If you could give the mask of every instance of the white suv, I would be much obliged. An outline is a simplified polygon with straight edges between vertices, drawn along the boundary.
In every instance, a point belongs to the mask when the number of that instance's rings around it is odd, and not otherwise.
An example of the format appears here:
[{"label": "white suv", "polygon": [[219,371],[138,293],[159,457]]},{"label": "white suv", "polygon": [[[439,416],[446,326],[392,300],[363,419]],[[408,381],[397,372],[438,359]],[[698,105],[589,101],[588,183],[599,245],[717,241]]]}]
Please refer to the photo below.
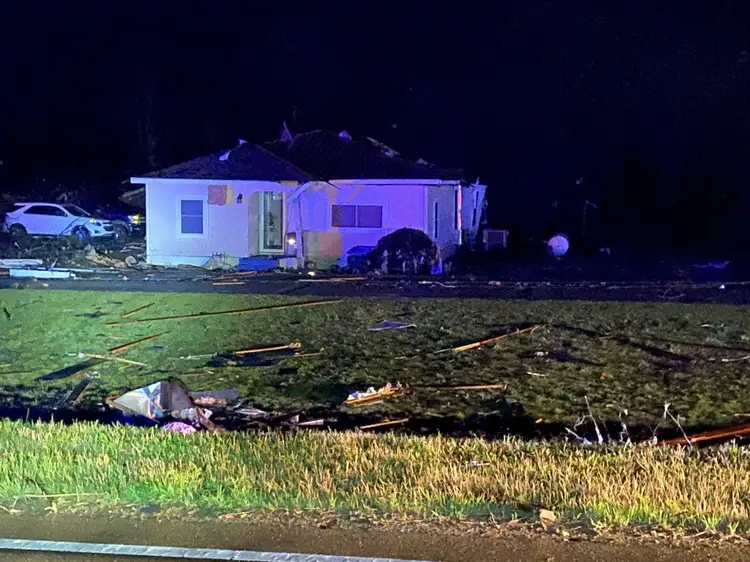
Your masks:
[{"label": "white suv", "polygon": [[115,237],[115,228],[110,221],[91,217],[88,213],[76,205],[35,202],[26,203],[16,203],[13,209],[6,214],[3,229],[15,237],[22,237],[27,235],[38,236],[56,236],[73,235],[80,239],[92,237]]}]

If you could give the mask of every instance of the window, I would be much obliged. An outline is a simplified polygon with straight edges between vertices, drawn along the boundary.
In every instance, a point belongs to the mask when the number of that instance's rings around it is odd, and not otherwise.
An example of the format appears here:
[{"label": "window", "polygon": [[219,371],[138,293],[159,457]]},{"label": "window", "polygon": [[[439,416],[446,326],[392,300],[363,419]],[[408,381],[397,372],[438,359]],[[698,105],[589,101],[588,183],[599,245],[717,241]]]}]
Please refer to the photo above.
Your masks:
[{"label": "window", "polygon": [[437,240],[438,236],[439,220],[439,205],[438,201],[434,201],[433,220],[433,240]]},{"label": "window", "polygon": [[382,228],[382,206],[366,205],[361,205],[356,207],[357,211],[357,228]]},{"label": "window", "polygon": [[472,226],[476,226],[477,222],[477,217],[479,197],[479,193],[478,191],[474,193],[473,211],[472,216]]},{"label": "window", "polygon": [[376,205],[333,205],[332,210],[332,226],[343,228],[382,228],[382,223],[383,207]]},{"label": "window", "polygon": [[67,204],[62,206],[72,215],[78,217],[90,217],[90,214],[85,211],[79,207],[71,204]]},{"label": "window", "polygon": [[35,205],[27,209],[24,214],[36,215],[55,216],[67,216],[63,210],[56,207],[45,205]]},{"label": "window", "polygon": [[180,234],[201,235],[204,233],[204,202],[201,200],[184,199],[180,201]]}]

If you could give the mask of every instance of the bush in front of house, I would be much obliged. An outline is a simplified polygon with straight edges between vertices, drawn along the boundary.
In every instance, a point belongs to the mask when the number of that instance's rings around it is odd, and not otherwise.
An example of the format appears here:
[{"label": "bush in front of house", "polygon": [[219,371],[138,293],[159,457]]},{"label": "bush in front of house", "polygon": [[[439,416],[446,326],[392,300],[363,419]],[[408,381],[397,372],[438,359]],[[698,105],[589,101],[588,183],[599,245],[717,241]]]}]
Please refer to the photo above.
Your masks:
[{"label": "bush in front of house", "polygon": [[439,251],[437,246],[426,233],[420,230],[408,228],[402,228],[387,235],[380,239],[375,248],[368,257],[368,268],[373,271],[379,271],[392,273],[415,274],[430,274],[434,265],[439,261]]}]

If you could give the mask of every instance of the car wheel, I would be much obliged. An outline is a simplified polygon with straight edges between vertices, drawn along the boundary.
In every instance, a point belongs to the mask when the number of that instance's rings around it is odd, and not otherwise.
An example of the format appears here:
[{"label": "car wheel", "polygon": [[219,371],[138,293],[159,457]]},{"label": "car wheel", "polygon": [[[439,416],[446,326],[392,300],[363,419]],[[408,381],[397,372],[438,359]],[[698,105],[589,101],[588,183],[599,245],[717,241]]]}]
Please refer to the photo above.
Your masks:
[{"label": "car wheel", "polygon": [[14,224],[10,226],[9,231],[11,237],[13,241],[20,245],[25,245],[28,241],[28,233],[26,229],[23,225],[19,224]]},{"label": "car wheel", "polygon": [[124,224],[118,223],[113,223],[114,231],[114,240],[119,242],[124,241],[128,238],[129,232],[127,228]]},{"label": "car wheel", "polygon": [[73,229],[71,233],[73,237],[80,241],[84,241],[88,240],[91,236],[89,230],[82,226],[80,226]]}]

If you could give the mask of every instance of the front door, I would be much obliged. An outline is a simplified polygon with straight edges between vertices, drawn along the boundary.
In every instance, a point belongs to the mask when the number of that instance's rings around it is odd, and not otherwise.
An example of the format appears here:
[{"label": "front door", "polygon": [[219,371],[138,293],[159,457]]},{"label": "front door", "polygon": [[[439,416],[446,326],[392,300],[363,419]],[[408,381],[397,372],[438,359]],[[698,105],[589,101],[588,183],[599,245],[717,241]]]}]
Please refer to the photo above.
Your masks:
[{"label": "front door", "polygon": [[284,230],[285,226],[283,213],[284,207],[283,193],[266,191],[261,192],[260,203],[260,229],[259,244],[261,253],[284,253]]}]

